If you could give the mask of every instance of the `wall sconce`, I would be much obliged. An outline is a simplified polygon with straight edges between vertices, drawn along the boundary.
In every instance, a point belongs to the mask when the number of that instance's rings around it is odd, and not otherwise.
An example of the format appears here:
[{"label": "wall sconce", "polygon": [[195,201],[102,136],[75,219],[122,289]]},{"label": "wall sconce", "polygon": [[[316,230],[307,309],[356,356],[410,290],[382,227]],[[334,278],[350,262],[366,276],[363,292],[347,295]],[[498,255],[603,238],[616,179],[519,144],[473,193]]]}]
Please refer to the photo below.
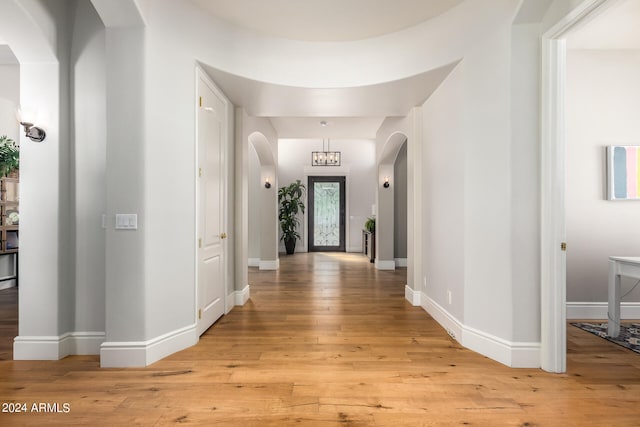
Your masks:
[{"label": "wall sconce", "polygon": [[24,128],[26,137],[36,142],[42,142],[46,136],[46,132],[42,128],[35,126],[31,123],[27,122],[19,122]]},{"label": "wall sconce", "polygon": [[271,184],[268,177],[265,180],[265,185],[264,183],[265,188],[269,189],[270,187],[271,189]]},{"label": "wall sconce", "polygon": [[24,128],[25,136],[33,141],[38,142],[42,142],[46,136],[46,132],[41,128],[36,126],[31,122],[24,120],[22,111],[19,107],[16,112],[16,117],[18,121]]},{"label": "wall sconce", "polygon": [[389,181],[389,177],[387,177],[389,176],[385,177],[385,182],[384,180],[383,187],[385,188],[389,188],[390,184]]}]

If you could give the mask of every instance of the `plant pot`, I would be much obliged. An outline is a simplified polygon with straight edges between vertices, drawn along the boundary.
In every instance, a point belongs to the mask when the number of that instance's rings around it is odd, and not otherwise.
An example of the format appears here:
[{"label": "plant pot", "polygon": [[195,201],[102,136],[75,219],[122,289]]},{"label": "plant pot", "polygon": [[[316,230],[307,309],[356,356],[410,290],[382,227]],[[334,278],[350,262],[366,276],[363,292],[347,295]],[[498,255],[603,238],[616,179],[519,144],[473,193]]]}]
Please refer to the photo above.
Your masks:
[{"label": "plant pot", "polygon": [[285,239],[284,241],[285,245],[286,253],[287,254],[291,255],[292,254],[295,252],[296,240],[295,238],[291,239]]}]

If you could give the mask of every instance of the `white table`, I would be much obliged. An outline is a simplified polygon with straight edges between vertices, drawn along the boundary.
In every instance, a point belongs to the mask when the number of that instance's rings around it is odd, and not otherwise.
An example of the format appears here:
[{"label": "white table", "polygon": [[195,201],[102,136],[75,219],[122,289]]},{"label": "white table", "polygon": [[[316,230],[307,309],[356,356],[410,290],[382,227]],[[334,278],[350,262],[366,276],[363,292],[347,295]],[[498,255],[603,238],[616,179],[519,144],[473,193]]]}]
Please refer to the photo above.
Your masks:
[{"label": "white table", "polygon": [[611,256],[609,260],[608,299],[608,335],[612,337],[618,337],[620,330],[620,304],[621,300],[620,289],[620,282],[621,276],[640,279],[640,257],[623,257]]}]

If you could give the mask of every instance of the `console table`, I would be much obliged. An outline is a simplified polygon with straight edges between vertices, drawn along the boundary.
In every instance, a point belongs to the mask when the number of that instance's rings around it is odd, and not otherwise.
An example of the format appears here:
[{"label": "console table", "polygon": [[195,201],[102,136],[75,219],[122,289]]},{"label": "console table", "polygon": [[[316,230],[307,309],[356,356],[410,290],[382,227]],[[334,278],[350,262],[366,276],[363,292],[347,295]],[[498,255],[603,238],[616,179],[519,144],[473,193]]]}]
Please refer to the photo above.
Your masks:
[{"label": "console table", "polygon": [[363,247],[363,252],[369,259],[372,264],[375,260],[375,232],[370,232],[364,229],[362,230],[363,236],[362,235]]},{"label": "console table", "polygon": [[609,258],[608,298],[608,335],[612,337],[618,337],[620,330],[620,304],[621,300],[620,289],[620,282],[621,276],[629,277],[636,279],[640,279],[640,257],[619,257],[613,256]]}]

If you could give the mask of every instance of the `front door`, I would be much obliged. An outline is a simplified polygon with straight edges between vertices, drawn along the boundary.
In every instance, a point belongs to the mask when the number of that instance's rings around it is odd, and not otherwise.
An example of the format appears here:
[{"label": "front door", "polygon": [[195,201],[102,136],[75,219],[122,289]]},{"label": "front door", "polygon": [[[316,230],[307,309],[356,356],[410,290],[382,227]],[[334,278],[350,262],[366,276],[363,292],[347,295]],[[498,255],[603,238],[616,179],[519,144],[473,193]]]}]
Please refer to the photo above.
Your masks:
[{"label": "front door", "polygon": [[225,100],[206,77],[199,72],[198,76],[197,121],[198,149],[198,178],[197,237],[198,241],[197,284],[197,327],[199,336],[203,333],[219,318],[224,314],[226,287],[224,271],[225,259],[224,204],[224,150],[223,137],[226,132]]},{"label": "front door", "polygon": [[345,251],[345,208],[346,204],[345,185],[345,177],[309,176],[308,181],[309,205],[309,251]]}]

